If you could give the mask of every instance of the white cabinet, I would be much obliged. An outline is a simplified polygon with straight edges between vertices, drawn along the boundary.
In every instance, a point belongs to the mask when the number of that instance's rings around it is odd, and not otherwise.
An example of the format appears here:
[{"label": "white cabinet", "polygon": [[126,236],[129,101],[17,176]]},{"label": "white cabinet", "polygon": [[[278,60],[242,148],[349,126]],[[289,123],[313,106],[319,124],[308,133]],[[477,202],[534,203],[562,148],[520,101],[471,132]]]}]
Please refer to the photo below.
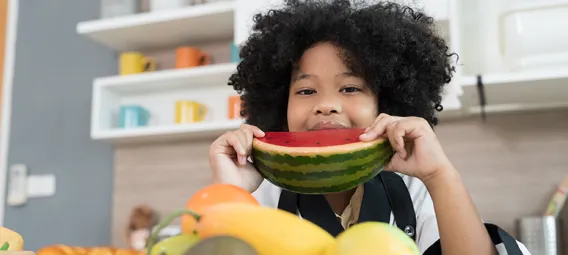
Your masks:
[{"label": "white cabinet", "polygon": [[257,13],[266,11],[274,7],[282,6],[284,2],[283,0],[235,0],[236,2],[235,12],[234,19],[234,39],[236,45],[241,45],[247,39],[250,34],[253,24],[253,16]]}]

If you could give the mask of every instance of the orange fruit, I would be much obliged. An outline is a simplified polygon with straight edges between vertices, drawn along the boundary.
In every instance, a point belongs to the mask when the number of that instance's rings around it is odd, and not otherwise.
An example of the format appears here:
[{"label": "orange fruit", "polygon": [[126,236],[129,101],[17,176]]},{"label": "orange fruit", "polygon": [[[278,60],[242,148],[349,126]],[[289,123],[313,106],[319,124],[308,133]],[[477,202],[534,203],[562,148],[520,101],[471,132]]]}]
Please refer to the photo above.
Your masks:
[{"label": "orange fruit", "polygon": [[90,255],[114,255],[116,248],[102,246],[100,247],[94,247],[90,249],[89,254]]},{"label": "orange fruit", "polygon": [[89,251],[86,247],[73,247],[74,251],[73,255],[87,255]]},{"label": "orange fruit", "polygon": [[58,245],[49,245],[51,246],[47,246],[43,247],[36,251],[36,255],[67,255],[68,253]]},{"label": "orange fruit", "polygon": [[116,249],[114,255],[138,255],[139,253],[140,252],[134,249],[130,249],[118,248],[120,249]]},{"label": "orange fruit", "polygon": [[[251,193],[244,189],[234,185],[228,184],[212,184],[200,190],[191,197],[186,204],[185,208],[198,213],[204,212],[202,211],[209,206],[229,202],[235,202],[259,205],[259,202],[253,197]],[[190,215],[185,214],[181,216],[181,231],[185,234],[189,234],[193,233],[196,227],[196,222],[194,217]]]}]

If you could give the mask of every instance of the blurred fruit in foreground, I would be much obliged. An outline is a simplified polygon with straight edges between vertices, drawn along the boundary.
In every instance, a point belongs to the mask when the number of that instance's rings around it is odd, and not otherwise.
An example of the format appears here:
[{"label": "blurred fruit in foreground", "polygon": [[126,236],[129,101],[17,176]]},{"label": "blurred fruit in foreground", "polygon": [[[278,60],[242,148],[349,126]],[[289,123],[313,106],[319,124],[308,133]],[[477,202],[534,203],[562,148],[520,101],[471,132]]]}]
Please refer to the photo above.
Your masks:
[{"label": "blurred fruit in foreground", "polygon": [[374,255],[378,254],[399,255],[419,255],[420,251],[413,240],[401,230],[394,226],[390,226],[389,224],[380,222],[363,222],[353,226],[341,233],[336,237],[336,241],[333,245],[329,246],[326,255]]},{"label": "blurred fruit in foreground", "polygon": [[132,249],[124,249],[104,246],[94,247],[88,247],[72,246],[60,244],[56,244],[52,245],[46,246],[37,251],[35,255],[144,255],[144,252],[139,251]]},{"label": "blurred fruit in foreground", "polygon": [[151,250],[150,255],[182,255],[197,242],[200,240],[195,234],[183,234],[181,235],[173,236],[163,240],[157,243],[153,246]]},{"label": "blurred fruit in foreground", "polygon": [[203,239],[215,236],[224,235],[228,235],[241,239],[249,244],[261,255],[321,255],[325,248],[334,242],[334,238],[328,232],[311,222],[300,218],[296,215],[283,210],[242,203],[225,203],[206,208],[199,219],[196,230],[199,237]]},{"label": "blurred fruit in foreground", "polygon": [[[202,210],[209,206],[221,203],[230,202],[235,202],[259,205],[258,201],[246,190],[236,186],[228,184],[212,184],[200,190],[191,197],[186,204],[185,208],[201,214]],[[194,232],[196,224],[195,218],[189,215],[181,215],[181,230],[183,234],[190,234]]]},{"label": "blurred fruit in foreground", "polygon": [[259,255],[251,245],[244,241],[238,238],[230,236],[216,236],[201,240],[188,250],[184,255]]},{"label": "blurred fruit in foreground", "polygon": [[296,215],[279,209],[260,206],[255,204],[238,202],[221,203],[205,207],[201,213],[197,213],[191,210],[180,210],[168,216],[162,220],[149,239],[147,246],[149,254],[160,230],[170,224],[175,218],[187,214],[197,219],[196,230],[198,237],[202,240],[218,236],[231,236],[247,243],[260,255],[321,255],[335,240],[328,232],[311,222],[300,218]]},{"label": "blurred fruit in foreground", "polygon": [[23,251],[24,241],[21,235],[18,233],[12,230],[5,227],[0,226],[0,245],[2,249],[2,251]]}]

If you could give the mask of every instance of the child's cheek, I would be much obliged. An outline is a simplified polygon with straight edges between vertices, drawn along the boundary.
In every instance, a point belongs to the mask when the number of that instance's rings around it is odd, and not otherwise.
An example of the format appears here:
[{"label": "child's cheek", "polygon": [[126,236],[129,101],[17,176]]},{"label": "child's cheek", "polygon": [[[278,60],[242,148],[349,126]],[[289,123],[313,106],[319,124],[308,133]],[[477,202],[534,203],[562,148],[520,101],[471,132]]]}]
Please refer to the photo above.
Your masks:
[{"label": "child's cheek", "polygon": [[378,115],[378,111],[377,111],[376,107],[371,106],[367,105],[357,105],[357,106],[350,109],[349,112],[350,116],[348,117],[350,118],[353,125],[357,128],[366,128],[372,124]]}]

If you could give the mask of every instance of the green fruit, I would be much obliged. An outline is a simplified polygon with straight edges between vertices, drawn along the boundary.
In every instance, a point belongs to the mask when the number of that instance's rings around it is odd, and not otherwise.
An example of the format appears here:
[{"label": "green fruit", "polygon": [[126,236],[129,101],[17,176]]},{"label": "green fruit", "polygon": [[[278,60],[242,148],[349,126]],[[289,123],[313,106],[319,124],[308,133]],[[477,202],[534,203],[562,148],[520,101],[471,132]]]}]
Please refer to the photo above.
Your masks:
[{"label": "green fruit", "polygon": [[317,131],[301,132],[266,132],[264,137],[254,139],[252,155],[253,163],[262,176],[277,186],[294,192],[308,194],[317,194],[339,192],[351,189],[373,178],[380,173],[395,153],[387,139],[381,139],[368,142],[359,141],[359,136],[363,133],[364,129],[330,129]]},{"label": "green fruit", "polygon": [[337,236],[336,241],[333,245],[329,246],[324,255],[349,255],[353,254],[362,255],[374,255],[378,254],[401,255],[419,255],[420,252],[415,242],[401,230],[394,226],[381,222],[364,222],[355,225],[341,233]]},{"label": "green fruit", "polygon": [[178,235],[170,237],[159,242],[154,245],[151,250],[150,255],[182,255],[190,248],[196,243],[200,240],[198,236],[194,234],[188,235],[184,234],[182,235]]},{"label": "green fruit", "polygon": [[206,238],[197,243],[191,248],[187,252],[185,255],[259,255],[259,253],[249,244],[243,240],[233,236],[214,236],[212,237]]}]

